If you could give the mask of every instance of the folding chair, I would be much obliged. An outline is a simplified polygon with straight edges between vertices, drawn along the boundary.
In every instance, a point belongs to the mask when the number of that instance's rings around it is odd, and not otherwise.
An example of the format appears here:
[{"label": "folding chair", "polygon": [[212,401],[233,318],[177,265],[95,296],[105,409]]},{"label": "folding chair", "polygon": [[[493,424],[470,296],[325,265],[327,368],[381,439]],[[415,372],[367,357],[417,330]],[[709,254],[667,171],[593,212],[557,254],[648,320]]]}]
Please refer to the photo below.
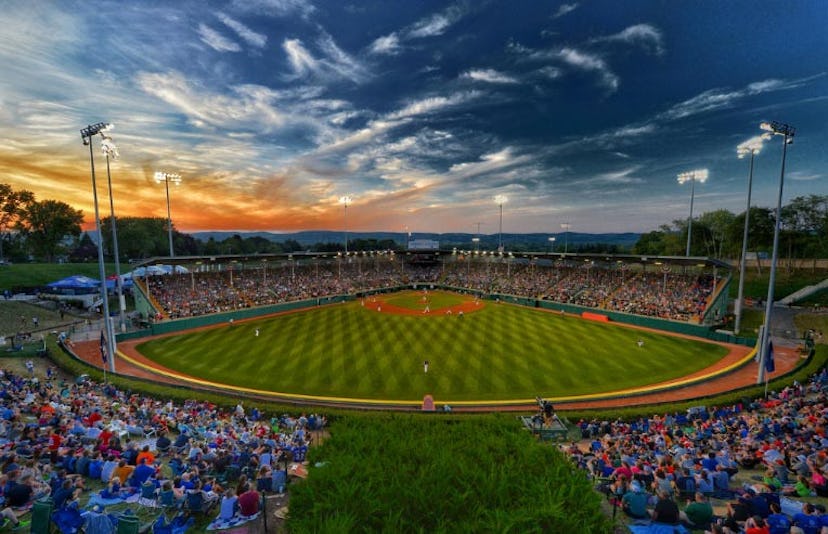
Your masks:
[{"label": "folding chair", "polygon": [[117,523],[116,534],[138,534],[140,527],[140,521],[138,517],[133,515],[121,515]]},{"label": "folding chair", "polygon": [[69,507],[64,507],[54,511],[51,515],[51,519],[58,528],[61,534],[75,534],[81,531],[85,521],[77,508]]},{"label": "folding chair", "polygon": [[151,482],[145,482],[140,489],[140,496],[138,502],[139,505],[146,508],[154,508],[158,506],[158,495],[156,486]]},{"label": "folding chair", "polygon": [[53,504],[50,499],[44,499],[42,500],[35,501],[32,510],[32,518],[30,528],[30,534],[49,534],[50,530]]}]

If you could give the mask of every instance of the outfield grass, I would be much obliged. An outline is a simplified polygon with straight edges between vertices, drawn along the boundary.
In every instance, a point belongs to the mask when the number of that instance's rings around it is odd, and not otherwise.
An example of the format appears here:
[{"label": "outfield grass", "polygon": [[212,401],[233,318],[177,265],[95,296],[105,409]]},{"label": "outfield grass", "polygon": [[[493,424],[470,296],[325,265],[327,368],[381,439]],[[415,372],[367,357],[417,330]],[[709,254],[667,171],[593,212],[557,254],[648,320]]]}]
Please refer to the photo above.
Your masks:
[{"label": "outfield grass", "polygon": [[[489,302],[480,311],[459,315],[409,316],[384,314],[352,302],[156,339],[140,344],[137,350],[161,364],[184,373],[227,384],[278,392],[353,398],[413,401],[431,393],[438,402],[525,399],[612,391],[681,377],[714,363],[725,355],[728,349],[715,344],[587,321],[579,318]],[[423,360],[431,362],[428,373],[424,373]]]},{"label": "outfield grass", "polygon": [[520,430],[516,418],[503,415],[454,418],[444,416],[423,418],[408,414],[356,415],[336,421],[330,428],[330,438],[309,452],[309,478],[290,486],[290,509],[287,530],[294,534],[326,532],[441,533],[467,532],[604,534],[612,531],[610,520],[601,513],[602,495],[592,491],[590,480],[555,448],[537,441],[527,432]]}]

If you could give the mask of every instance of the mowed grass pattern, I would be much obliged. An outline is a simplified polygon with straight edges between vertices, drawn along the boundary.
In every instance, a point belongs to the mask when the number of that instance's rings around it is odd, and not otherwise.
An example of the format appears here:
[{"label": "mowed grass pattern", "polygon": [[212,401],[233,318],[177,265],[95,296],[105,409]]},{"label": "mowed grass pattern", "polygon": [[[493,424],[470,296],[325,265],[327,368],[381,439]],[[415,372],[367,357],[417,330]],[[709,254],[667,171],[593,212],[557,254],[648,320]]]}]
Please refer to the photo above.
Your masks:
[{"label": "mowed grass pattern", "polygon": [[[419,400],[429,392],[439,402],[470,400],[506,400],[597,393],[651,384],[687,375],[722,358],[728,350],[716,344],[594,322],[516,306],[487,302],[481,310],[463,315],[410,316],[379,313],[356,301],[152,340],[139,345],[137,350],[166,367],[216,382],[276,392],[366,399]],[[431,362],[427,375],[423,368],[423,360]]]}]

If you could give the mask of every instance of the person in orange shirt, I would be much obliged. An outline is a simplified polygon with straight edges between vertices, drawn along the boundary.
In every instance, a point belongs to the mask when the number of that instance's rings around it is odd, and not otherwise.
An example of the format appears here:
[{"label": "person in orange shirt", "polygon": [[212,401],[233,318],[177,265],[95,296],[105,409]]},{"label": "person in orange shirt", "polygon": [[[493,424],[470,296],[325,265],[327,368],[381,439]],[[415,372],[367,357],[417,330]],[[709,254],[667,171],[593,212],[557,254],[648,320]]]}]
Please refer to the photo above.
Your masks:
[{"label": "person in orange shirt", "polygon": [[112,477],[120,479],[121,485],[125,485],[127,481],[131,475],[135,467],[127,464],[125,460],[121,459],[113,472]]},{"label": "person in orange shirt", "polygon": [[146,464],[152,466],[155,462],[155,455],[150,449],[149,445],[145,445],[142,449],[138,454],[136,458],[136,465],[141,465],[142,459],[146,459]]}]

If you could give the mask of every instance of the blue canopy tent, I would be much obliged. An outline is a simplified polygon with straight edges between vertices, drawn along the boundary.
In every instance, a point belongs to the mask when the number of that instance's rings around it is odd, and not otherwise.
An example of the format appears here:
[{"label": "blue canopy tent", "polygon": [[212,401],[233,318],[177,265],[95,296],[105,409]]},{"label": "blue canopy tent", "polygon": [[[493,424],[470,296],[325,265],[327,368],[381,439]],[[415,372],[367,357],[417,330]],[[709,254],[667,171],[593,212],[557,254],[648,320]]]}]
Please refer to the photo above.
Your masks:
[{"label": "blue canopy tent", "polygon": [[45,286],[56,293],[72,295],[87,294],[96,292],[100,287],[100,281],[83,275],[73,275],[63,279],[50,283]]}]

